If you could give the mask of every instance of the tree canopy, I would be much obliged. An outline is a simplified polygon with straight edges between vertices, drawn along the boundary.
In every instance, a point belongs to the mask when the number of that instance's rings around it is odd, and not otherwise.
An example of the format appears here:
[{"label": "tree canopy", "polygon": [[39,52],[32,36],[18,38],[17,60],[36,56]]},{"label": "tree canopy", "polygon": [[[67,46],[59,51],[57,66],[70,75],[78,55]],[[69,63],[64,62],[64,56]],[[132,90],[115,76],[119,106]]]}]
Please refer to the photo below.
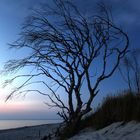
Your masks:
[{"label": "tree canopy", "polygon": [[[14,72],[23,68],[31,67],[35,70],[27,74],[23,75],[18,75],[13,78],[9,80],[5,81],[5,85],[12,82],[20,77],[27,77],[26,81],[24,81],[22,85],[13,90],[7,99],[11,98],[13,96],[17,93],[24,94],[30,92],[36,92],[40,94],[45,95],[50,99],[52,104],[46,103],[48,105],[52,107],[58,107],[62,110],[58,114],[67,122],[76,122],[75,124],[87,113],[92,109],[91,105],[94,98],[99,92],[99,87],[102,82],[106,79],[111,77],[117,68],[121,60],[125,56],[129,44],[129,40],[127,35],[120,27],[115,24],[113,20],[110,12],[108,8],[103,4],[99,5],[100,12],[88,16],[81,13],[76,6],[72,3],[67,1],[63,2],[62,0],[54,0],[55,7],[44,6],[44,7],[38,10],[35,10],[33,14],[27,18],[21,32],[20,37],[15,43],[11,45],[11,49],[12,48],[20,49],[25,48],[31,52],[28,56],[22,59],[14,60],[10,60],[5,64],[4,71],[9,73]],[[33,89],[28,89],[27,87],[32,84],[40,84],[40,83],[46,87],[50,90],[51,94],[38,90],[35,85]],[[87,89],[85,95],[89,98],[85,101],[82,97],[82,88],[86,85]],[[60,88],[67,96],[67,104],[61,98]],[[37,77],[42,80],[33,80]],[[49,79],[51,81],[50,83],[45,79]]]}]

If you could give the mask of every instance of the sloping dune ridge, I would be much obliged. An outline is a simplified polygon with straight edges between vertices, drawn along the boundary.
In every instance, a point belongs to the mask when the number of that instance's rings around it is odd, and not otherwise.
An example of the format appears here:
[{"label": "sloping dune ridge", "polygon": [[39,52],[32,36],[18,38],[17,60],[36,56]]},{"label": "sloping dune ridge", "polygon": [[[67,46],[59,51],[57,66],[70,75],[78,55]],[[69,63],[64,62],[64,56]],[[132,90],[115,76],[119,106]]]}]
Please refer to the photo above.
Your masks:
[{"label": "sloping dune ridge", "polygon": [[80,132],[80,133],[73,137],[68,140],[140,140],[140,123],[134,121],[130,121],[132,122],[126,123],[120,122],[114,123],[100,130],[96,131],[95,131],[91,128],[85,129]]}]

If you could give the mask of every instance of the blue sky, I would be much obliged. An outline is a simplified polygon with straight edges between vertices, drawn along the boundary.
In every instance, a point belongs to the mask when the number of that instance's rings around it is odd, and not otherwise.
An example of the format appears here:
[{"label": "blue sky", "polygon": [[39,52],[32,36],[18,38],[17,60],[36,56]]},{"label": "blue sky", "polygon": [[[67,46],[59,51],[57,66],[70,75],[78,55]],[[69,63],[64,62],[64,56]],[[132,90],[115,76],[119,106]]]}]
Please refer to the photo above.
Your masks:
[{"label": "blue sky", "polygon": [[[8,50],[8,43],[11,43],[18,39],[21,28],[26,16],[28,16],[31,12],[31,10],[39,5],[39,3],[45,2],[51,4],[53,0],[0,0],[0,53],[1,51],[0,60],[0,69],[2,69],[5,62],[10,59],[15,58],[19,58],[25,55],[27,51]],[[46,96],[45,98],[39,95],[33,94],[29,94],[24,100],[22,97],[13,99],[14,100],[4,103],[4,99],[7,94],[12,87],[12,85],[5,89],[0,88],[0,119],[5,118],[9,119],[25,118],[56,118],[55,110],[51,110],[42,102],[46,101]],[[104,0],[104,3],[112,7],[112,10],[114,21],[128,33],[130,40],[130,47],[132,48],[136,47],[139,48],[140,24],[140,7],[139,9],[140,1],[138,0]],[[121,77],[115,74],[112,78],[108,80],[101,85],[101,91],[103,94],[97,96],[95,100],[96,104],[104,96],[109,93],[121,90],[124,86],[123,80],[121,83]],[[97,1],[93,0],[77,0],[75,1],[73,0],[78,7],[84,14],[88,14],[94,12],[93,10],[96,6]],[[1,84],[5,78],[9,78],[4,76],[0,80]],[[8,111],[4,110],[5,105]],[[14,106],[18,106],[17,108]]]}]

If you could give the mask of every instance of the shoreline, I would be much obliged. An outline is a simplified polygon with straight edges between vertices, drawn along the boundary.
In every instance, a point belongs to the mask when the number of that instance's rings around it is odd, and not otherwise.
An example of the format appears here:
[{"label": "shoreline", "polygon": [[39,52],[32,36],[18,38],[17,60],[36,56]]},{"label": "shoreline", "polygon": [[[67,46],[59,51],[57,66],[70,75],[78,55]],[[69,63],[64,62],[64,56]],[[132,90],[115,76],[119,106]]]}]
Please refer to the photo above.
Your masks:
[{"label": "shoreline", "polygon": [[41,119],[35,120],[30,120],[26,119],[28,120],[22,119],[20,120],[0,120],[0,130],[4,130],[9,129],[17,128],[29,126],[34,126],[46,124],[60,123],[63,122],[63,121],[59,119],[53,120],[47,120],[49,119],[43,120],[42,119],[40,120]]},{"label": "shoreline", "polygon": [[19,130],[23,129],[36,127],[37,128],[38,127],[50,125],[61,124],[59,123],[52,123],[48,124],[42,124],[38,125],[26,126],[13,128],[4,129],[0,129],[0,133],[4,131],[8,131]]},{"label": "shoreline", "polygon": [[51,124],[46,124],[31,126],[27,126],[15,128],[7,129],[0,130],[0,140],[42,140],[40,139],[44,137],[44,136],[49,134],[50,133],[56,132],[54,131],[63,123],[53,123]]}]

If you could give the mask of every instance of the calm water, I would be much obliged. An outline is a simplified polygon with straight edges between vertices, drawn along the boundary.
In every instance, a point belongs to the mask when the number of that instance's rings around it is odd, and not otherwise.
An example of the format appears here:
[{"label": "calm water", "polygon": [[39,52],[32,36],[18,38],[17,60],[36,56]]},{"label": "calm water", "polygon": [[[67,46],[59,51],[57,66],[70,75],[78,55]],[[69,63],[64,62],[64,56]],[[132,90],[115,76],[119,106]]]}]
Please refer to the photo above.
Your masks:
[{"label": "calm water", "polygon": [[27,126],[33,126],[37,125],[46,124],[54,123],[63,122],[60,120],[0,120],[0,130],[14,128],[22,127]]}]

